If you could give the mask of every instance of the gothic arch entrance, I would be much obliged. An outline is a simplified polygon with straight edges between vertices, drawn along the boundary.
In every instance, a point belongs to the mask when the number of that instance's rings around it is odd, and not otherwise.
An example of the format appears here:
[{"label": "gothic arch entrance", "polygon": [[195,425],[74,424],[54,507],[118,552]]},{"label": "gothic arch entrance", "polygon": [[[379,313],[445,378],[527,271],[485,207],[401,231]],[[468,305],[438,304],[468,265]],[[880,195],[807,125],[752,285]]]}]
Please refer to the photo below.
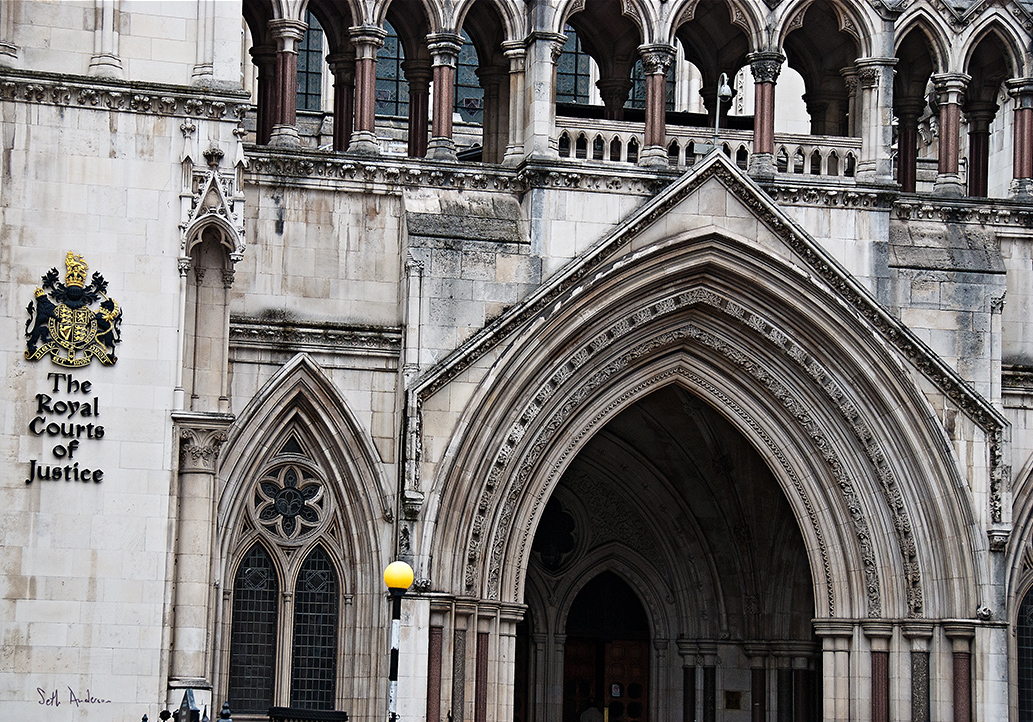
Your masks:
[{"label": "gothic arch entrance", "polygon": [[804,542],[783,490],[759,453],[726,418],[683,385],[672,383],[657,389],[616,415],[588,442],[569,467],[549,499],[534,538],[527,580],[529,612],[537,633],[530,639],[528,685],[543,684],[543,689],[516,689],[517,698],[540,701],[531,719],[570,722],[603,718],[586,710],[595,707],[611,722],[644,722],[655,719],[731,719],[758,704],[774,718],[800,721],[818,718],[814,679],[820,653],[811,622],[815,614],[812,579]]}]

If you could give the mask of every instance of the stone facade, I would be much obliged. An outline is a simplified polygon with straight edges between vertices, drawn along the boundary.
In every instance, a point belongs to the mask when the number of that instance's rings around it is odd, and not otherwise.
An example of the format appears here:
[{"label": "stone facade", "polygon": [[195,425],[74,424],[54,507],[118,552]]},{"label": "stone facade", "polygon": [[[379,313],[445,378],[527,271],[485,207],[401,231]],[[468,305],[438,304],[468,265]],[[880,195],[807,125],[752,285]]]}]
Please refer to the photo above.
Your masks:
[{"label": "stone facade", "polygon": [[[406,722],[570,722],[605,704],[609,722],[1027,720],[1033,713],[1033,294],[1033,83],[1031,7],[1021,1],[949,7],[941,3],[552,0],[527,1],[27,0],[0,3],[0,324],[8,341],[0,360],[7,381],[1,406],[0,717],[24,720],[136,720],[191,701],[211,719],[266,720],[288,707],[299,721],[343,710],[356,722],[387,716],[391,611],[380,573],[395,558],[416,570],[402,607],[396,712]],[[721,72],[755,95],[748,116],[719,100]],[[319,109],[297,110],[299,79],[317,72]],[[806,90],[801,99],[778,96],[790,71]],[[678,107],[687,86],[700,87],[700,102]]]}]

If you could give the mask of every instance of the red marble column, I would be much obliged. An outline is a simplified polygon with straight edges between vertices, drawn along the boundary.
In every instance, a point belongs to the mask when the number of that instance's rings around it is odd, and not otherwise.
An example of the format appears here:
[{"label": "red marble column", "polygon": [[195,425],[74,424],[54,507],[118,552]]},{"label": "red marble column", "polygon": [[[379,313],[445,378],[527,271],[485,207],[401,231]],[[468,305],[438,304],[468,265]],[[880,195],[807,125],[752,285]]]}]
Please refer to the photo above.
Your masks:
[{"label": "red marble column", "polygon": [[969,125],[968,172],[968,195],[975,197],[986,197],[988,193],[989,153],[989,129],[999,107],[996,103],[990,102],[969,103],[965,109]]},{"label": "red marble column", "polygon": [[428,147],[428,157],[440,160],[456,161],[456,150],[453,138],[452,118],[455,92],[454,87],[458,54],[463,42],[461,36],[451,33],[438,33],[427,36],[428,48],[432,57],[433,79],[433,103],[431,137]]},{"label": "red marble column", "polygon": [[862,629],[870,644],[871,676],[871,722],[889,722],[890,716],[889,685],[889,643],[894,629],[890,623],[878,621],[867,621],[862,624]]},{"label": "red marble column", "polygon": [[375,132],[376,55],[386,36],[386,32],[382,28],[371,26],[362,26],[350,28],[351,40],[356,52],[355,69],[354,125],[348,149],[351,153],[378,154],[380,149]]},{"label": "red marble column", "polygon": [[431,75],[430,63],[425,60],[414,60],[402,62],[402,69],[409,88],[408,127],[408,156],[418,158],[423,157],[427,154],[428,134],[429,95]]},{"label": "red marble column", "polygon": [[750,163],[750,171],[753,176],[773,177],[775,172],[774,157],[774,148],[775,85],[785,58],[778,52],[758,52],[747,56],[755,84],[755,107],[753,152]]},{"label": "red marble column", "polygon": [[334,93],[333,103],[334,113],[333,140],[333,150],[340,152],[347,150],[353,129],[355,69],[355,57],[354,52],[333,55],[328,57],[328,64],[334,77],[333,89]]},{"label": "red marble column", "polygon": [[939,116],[938,174],[934,191],[939,194],[950,195],[962,195],[964,188],[959,171],[960,131],[961,105],[965,89],[971,77],[960,73],[947,73],[932,76],[936,92]]},{"label": "red marble column", "polygon": [[666,143],[666,75],[675,56],[675,49],[669,45],[656,44],[640,46],[639,50],[645,74],[645,124],[643,148],[639,156],[639,165],[648,166],[666,166],[668,162]]},{"label": "red marble column", "polygon": [[431,626],[429,631],[427,701],[427,722],[440,722],[443,639],[443,626]]},{"label": "red marble column", "polygon": [[1011,194],[1017,197],[1029,197],[1033,191],[1033,77],[1008,81],[1007,85],[1015,106],[1013,121],[1013,179]]},{"label": "red marble column", "polygon": [[604,79],[600,79],[596,84],[604,104],[604,119],[622,121],[624,117],[624,107],[633,84],[629,77],[610,77]]},{"label": "red marble column", "polygon": [[476,72],[480,85],[483,90],[482,123],[482,162],[491,163],[501,163],[500,140],[500,123],[503,117],[501,99],[501,89],[503,81],[508,82],[508,73],[503,69],[491,66],[481,66]]},{"label": "red marble column", "polygon": [[490,636],[488,632],[478,632],[476,646],[475,697],[474,722],[486,722],[487,718],[488,684],[488,649],[490,641]]},{"label": "red marble column", "polygon": [[256,144],[265,145],[269,143],[271,136],[276,104],[276,48],[271,46],[256,46],[249,49],[252,60],[258,71],[257,92]]},{"label": "red marble column", "polygon": [[974,625],[965,623],[949,623],[944,625],[944,632],[952,642],[953,670],[953,722],[971,722],[972,718],[971,681],[971,644],[974,637]]},{"label": "red marble column", "polygon": [[907,98],[899,102],[896,107],[896,112],[898,119],[898,143],[897,180],[903,192],[912,193],[916,191],[917,177],[918,139],[918,121],[925,106],[925,100],[921,98]]},{"label": "red marble column", "polygon": [[304,37],[307,27],[304,22],[282,18],[269,21],[269,30],[277,45],[276,58],[276,88],[273,123],[271,132],[270,143],[274,145],[294,146],[300,143],[296,122],[298,45]]}]

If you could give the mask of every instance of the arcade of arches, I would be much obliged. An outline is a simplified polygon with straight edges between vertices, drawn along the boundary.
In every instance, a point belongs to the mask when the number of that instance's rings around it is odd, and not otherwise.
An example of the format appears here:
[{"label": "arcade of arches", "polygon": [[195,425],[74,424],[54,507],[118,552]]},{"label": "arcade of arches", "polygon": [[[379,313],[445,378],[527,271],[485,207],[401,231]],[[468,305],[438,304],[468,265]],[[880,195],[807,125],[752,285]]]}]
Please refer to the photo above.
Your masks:
[{"label": "arcade of arches", "polygon": [[[517,8],[490,0],[469,1],[450,19],[420,0],[392,0],[368,18],[344,2],[309,1],[302,17],[285,18],[270,0],[244,0],[244,15],[252,65],[244,71],[257,106],[253,137],[258,144],[318,147],[361,154],[394,154],[450,160],[458,158],[511,165],[528,155],[657,166],[687,166],[705,153],[715,126],[724,151],[759,179],[781,173],[857,178],[884,185],[897,183],[903,192],[1000,197],[1026,193],[1033,173],[1033,80],[1026,71],[1020,30],[1006,17],[995,17],[953,36],[923,10],[892,15],[893,32],[870,30],[888,20],[870,8],[823,0],[766,10],[726,0],[681,3],[661,20],[633,2],[542,3],[525,19]],[[729,98],[718,99],[721,76],[733,80]]]}]

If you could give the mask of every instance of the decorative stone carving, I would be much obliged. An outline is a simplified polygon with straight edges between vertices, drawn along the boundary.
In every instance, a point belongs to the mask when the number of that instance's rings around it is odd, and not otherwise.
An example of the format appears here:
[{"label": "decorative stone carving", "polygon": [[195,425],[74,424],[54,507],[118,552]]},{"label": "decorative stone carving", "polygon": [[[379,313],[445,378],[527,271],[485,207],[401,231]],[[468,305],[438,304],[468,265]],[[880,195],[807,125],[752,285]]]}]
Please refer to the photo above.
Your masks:
[{"label": "decorative stone carving", "polygon": [[181,429],[180,436],[180,473],[196,471],[214,473],[219,449],[227,439],[226,431],[220,428],[210,429],[189,427]]}]

